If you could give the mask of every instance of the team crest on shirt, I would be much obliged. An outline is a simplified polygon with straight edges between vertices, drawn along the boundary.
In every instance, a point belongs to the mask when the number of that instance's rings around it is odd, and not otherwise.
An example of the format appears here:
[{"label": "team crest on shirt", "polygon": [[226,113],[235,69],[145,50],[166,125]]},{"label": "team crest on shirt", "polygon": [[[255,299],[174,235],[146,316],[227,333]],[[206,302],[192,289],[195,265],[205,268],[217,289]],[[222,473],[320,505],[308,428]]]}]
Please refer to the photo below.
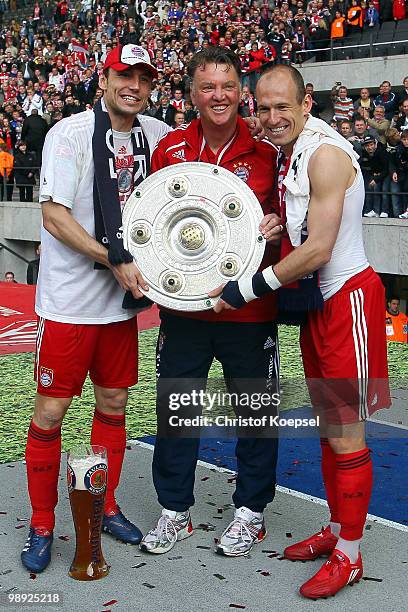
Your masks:
[{"label": "team crest on shirt", "polygon": [[233,173],[239,178],[245,182],[247,182],[249,178],[249,174],[251,169],[252,171],[252,166],[246,162],[238,162],[233,164]]},{"label": "team crest on shirt", "polygon": [[42,366],[40,368],[40,382],[43,387],[48,387],[52,386],[54,373],[52,369],[46,368]]}]

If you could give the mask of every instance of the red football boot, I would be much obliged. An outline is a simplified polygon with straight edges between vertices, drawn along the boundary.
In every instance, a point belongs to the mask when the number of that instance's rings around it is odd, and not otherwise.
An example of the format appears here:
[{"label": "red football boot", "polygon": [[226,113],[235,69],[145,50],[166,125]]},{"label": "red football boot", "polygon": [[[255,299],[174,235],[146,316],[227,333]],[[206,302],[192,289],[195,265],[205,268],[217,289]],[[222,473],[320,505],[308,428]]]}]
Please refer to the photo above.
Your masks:
[{"label": "red football boot", "polygon": [[304,597],[312,599],[324,598],[335,595],[339,591],[348,584],[352,585],[360,580],[363,575],[363,569],[361,552],[356,563],[351,563],[347,556],[337,549],[335,549],[330,557],[313,577],[300,587],[300,592]]},{"label": "red football boot", "polygon": [[335,548],[338,540],[338,538],[332,534],[329,526],[319,532],[302,541],[290,546],[285,549],[283,554],[285,558],[292,560],[302,560],[300,561],[314,560],[319,557],[325,555],[330,555]]}]

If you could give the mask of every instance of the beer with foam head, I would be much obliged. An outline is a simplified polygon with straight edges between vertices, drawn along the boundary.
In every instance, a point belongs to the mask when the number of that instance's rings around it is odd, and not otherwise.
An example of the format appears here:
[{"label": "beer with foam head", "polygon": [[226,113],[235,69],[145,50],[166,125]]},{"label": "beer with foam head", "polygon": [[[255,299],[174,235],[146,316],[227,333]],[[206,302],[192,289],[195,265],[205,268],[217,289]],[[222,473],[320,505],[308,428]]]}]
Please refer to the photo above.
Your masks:
[{"label": "beer with foam head", "polygon": [[71,508],[76,534],[76,547],[75,556],[69,571],[69,575],[78,580],[95,580],[105,576],[110,572],[103,555],[101,545],[101,533],[107,478],[107,468],[106,449],[99,446],[91,446],[89,447],[82,447],[69,452],[67,464],[67,477]]}]

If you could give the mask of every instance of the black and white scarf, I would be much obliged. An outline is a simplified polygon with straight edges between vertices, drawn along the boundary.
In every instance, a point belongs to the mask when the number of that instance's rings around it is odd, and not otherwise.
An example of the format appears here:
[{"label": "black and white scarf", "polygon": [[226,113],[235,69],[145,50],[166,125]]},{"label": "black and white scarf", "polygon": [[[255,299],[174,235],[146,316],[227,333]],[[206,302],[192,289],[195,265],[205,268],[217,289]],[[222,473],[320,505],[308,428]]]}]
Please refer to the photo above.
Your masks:
[{"label": "black and white scarf", "polygon": [[[104,109],[101,98],[94,106],[95,120],[95,126],[92,141],[92,149],[94,165],[94,173],[93,196],[96,240],[107,248],[109,261],[113,266],[133,262],[133,255],[123,247],[122,213],[119,197],[118,181],[115,166],[115,155],[111,122],[108,112]],[[131,133],[131,138],[134,162],[133,175],[134,188],[150,174],[150,149],[137,117],[135,117]],[[133,298],[131,293],[127,292],[124,299],[123,308],[140,308],[145,298],[138,300]],[[95,269],[107,269],[102,264],[95,262]]]}]

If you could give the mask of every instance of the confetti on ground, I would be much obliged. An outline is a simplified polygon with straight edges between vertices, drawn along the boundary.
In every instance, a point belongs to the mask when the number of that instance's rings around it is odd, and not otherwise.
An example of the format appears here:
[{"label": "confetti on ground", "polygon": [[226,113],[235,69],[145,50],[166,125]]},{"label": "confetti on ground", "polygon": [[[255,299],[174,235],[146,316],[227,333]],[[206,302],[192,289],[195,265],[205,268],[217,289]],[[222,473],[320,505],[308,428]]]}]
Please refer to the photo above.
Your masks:
[{"label": "confetti on ground", "polygon": [[211,531],[215,531],[216,527],[210,523],[200,523],[199,525],[194,528],[197,530],[202,530],[207,532]]},{"label": "confetti on ground", "polygon": [[269,554],[273,553],[277,553],[277,551],[273,550],[265,550],[265,549],[260,552]]},{"label": "confetti on ground", "polygon": [[155,587],[155,586],[149,583],[142,583],[142,586],[144,586],[150,589],[154,589]]},{"label": "confetti on ground", "polygon": [[204,476],[206,477],[201,478],[201,481],[205,481],[209,479],[209,476]]},{"label": "confetti on ground", "polygon": [[110,601],[106,602],[108,603],[103,604],[103,607],[107,607],[113,605],[117,603],[117,600],[112,600]]},{"label": "confetti on ground", "polygon": [[216,573],[214,574],[213,575],[213,576],[220,580],[224,580],[226,579],[223,575]]}]

